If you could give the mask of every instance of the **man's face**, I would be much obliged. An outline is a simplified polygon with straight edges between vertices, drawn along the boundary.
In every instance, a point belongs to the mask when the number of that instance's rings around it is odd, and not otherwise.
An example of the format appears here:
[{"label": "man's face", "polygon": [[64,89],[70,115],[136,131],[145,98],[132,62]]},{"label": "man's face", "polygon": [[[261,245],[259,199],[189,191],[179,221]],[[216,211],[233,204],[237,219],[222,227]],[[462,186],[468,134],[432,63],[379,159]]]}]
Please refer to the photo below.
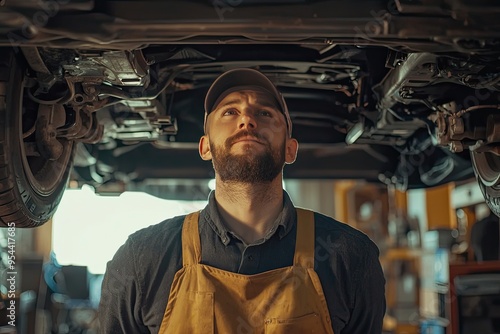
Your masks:
[{"label": "man's face", "polygon": [[[287,128],[285,119],[273,97],[263,92],[247,91],[239,91],[228,94],[214,109],[207,119],[207,134],[200,141],[200,153],[205,160],[212,159],[215,170],[221,181],[230,181],[250,183],[257,183],[270,182],[276,178],[282,170],[285,162],[291,163],[295,159],[296,147],[287,149],[288,142],[296,143],[295,139],[287,139]],[[293,159],[289,156],[292,150]]]}]

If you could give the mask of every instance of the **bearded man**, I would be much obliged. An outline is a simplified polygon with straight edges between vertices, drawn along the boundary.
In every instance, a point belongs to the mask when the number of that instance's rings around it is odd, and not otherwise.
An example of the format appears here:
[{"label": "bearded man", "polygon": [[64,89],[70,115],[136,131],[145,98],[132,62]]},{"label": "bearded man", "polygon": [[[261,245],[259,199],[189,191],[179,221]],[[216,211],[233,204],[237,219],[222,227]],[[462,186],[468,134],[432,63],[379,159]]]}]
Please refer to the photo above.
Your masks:
[{"label": "bearded man", "polygon": [[205,133],[198,142],[201,159],[212,161],[215,172],[216,188],[210,193],[207,206],[201,211],[170,219],[132,234],[108,264],[103,283],[99,315],[101,331],[107,333],[358,333],[381,333],[385,306],[385,281],[378,257],[378,248],[366,235],[351,227],[319,213],[295,207],[282,186],[283,167],[296,161],[298,142],[292,136],[292,124],[286,103],[277,89],[267,77],[256,70],[243,68],[227,71],[217,78],[209,89],[205,101]]}]

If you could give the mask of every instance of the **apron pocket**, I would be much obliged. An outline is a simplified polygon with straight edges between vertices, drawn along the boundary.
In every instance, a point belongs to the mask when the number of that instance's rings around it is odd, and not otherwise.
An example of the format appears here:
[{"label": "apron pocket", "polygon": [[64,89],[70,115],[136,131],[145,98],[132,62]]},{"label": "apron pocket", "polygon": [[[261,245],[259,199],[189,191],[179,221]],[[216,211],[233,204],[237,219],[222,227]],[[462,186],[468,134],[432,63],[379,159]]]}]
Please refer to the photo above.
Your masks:
[{"label": "apron pocket", "polygon": [[172,313],[165,330],[158,333],[160,334],[168,333],[193,334],[214,334],[214,300],[212,292],[205,292],[187,291],[187,292],[179,295],[173,307]]},{"label": "apron pocket", "polygon": [[192,328],[192,330],[188,333],[213,334],[214,332],[214,297],[212,292],[190,292],[189,297],[191,305],[191,310],[190,311],[196,320],[195,324],[196,328]]},{"label": "apron pocket", "polygon": [[293,318],[284,319],[278,318],[274,318],[266,320],[265,325],[265,333],[281,334],[296,333],[316,333],[320,334],[325,332],[323,325],[322,320],[318,314],[314,313],[310,313],[299,317]]}]

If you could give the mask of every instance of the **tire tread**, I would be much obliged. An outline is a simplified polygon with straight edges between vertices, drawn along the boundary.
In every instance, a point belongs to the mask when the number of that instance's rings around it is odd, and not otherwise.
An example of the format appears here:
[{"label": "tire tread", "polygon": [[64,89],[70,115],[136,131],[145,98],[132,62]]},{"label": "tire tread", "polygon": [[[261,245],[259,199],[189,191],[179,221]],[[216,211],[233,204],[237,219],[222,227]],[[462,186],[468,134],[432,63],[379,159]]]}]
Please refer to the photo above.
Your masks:
[{"label": "tire tread", "polygon": [[10,174],[8,166],[9,162],[9,158],[5,151],[9,151],[5,146],[8,141],[5,130],[7,113],[7,86],[9,82],[11,73],[11,67],[15,66],[14,55],[10,52],[0,52],[0,227],[6,227],[10,222],[15,222],[16,227],[35,227],[43,224],[46,221],[38,221],[32,219],[25,214],[20,204],[21,199],[16,196],[15,188],[16,184],[13,175]]}]

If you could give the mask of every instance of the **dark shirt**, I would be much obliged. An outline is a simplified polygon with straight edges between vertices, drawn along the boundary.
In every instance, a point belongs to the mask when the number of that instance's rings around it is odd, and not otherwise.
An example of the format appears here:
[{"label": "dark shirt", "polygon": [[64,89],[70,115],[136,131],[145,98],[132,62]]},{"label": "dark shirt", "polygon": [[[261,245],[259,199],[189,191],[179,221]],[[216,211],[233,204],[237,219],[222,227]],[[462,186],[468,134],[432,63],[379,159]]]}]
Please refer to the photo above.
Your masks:
[{"label": "dark shirt", "polygon": [[[108,264],[103,282],[99,318],[102,333],[157,333],[162,321],[174,275],[182,266],[181,232],[185,216],[179,216],[133,233]],[[362,334],[381,333],[383,316],[385,312],[385,281],[378,257],[378,248],[366,235],[351,227],[319,213],[315,213],[315,269],[320,279],[327,302],[335,334],[357,333]],[[209,204],[200,212],[199,229],[202,253],[202,263],[228,271],[250,275],[293,265],[296,237],[296,210],[285,191],[282,211],[266,237],[248,246],[227,229],[221,220],[212,191],[209,197]]]}]

